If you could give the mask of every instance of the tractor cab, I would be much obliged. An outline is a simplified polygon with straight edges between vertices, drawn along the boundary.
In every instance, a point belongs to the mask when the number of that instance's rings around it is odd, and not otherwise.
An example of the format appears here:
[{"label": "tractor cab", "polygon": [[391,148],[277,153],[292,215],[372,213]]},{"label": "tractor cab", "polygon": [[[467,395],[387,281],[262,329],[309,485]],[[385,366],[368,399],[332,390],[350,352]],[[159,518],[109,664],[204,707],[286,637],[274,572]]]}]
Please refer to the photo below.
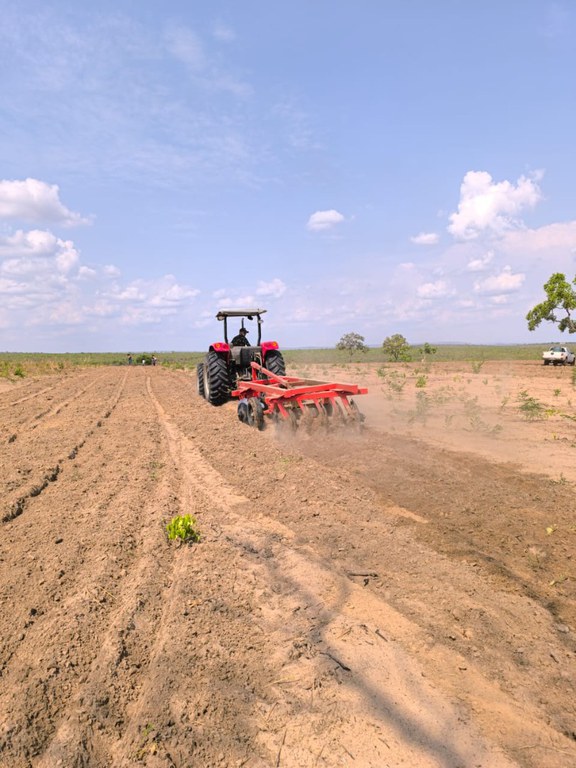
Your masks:
[{"label": "tractor cab", "polygon": [[249,339],[250,342],[255,341],[254,346],[260,347],[262,337],[261,328],[263,321],[261,316],[268,310],[262,309],[248,309],[246,310],[221,310],[216,314],[216,319],[224,322],[224,339],[226,343],[230,345],[235,335],[229,337],[228,320],[230,318],[240,319],[240,328],[244,328],[248,332],[255,329],[246,325],[245,320],[253,322],[256,317],[256,326],[257,332],[256,339]]},{"label": "tractor cab", "polygon": [[[247,380],[252,377],[251,362],[262,364],[262,333],[261,328],[263,321],[261,316],[267,310],[259,309],[247,309],[243,310],[220,310],[215,318],[224,322],[224,339],[229,348],[232,366],[237,378]],[[240,325],[236,332],[229,330],[228,321],[231,317],[234,322],[239,319]]]},{"label": "tractor cab", "polygon": [[198,392],[213,404],[217,405],[226,402],[239,381],[249,381],[252,377],[252,366],[253,362],[277,375],[285,375],[285,365],[277,341],[262,341],[262,316],[267,310],[258,308],[250,309],[223,309],[218,311],[215,318],[224,324],[224,342],[216,342],[210,345],[208,353],[202,363],[197,367],[198,377]]}]

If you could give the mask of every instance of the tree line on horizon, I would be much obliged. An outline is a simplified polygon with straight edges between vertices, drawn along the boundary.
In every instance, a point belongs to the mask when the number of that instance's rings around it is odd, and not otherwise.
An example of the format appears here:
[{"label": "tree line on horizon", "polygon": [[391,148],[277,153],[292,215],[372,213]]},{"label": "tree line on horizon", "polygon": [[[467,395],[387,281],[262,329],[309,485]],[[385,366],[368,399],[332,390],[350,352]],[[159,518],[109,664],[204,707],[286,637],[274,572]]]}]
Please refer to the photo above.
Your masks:
[{"label": "tree line on horizon", "polygon": [[[533,331],[544,321],[550,322],[556,325],[561,332],[567,331],[571,333],[576,333],[576,321],[572,316],[576,309],[576,290],[571,286],[576,286],[576,276],[570,284],[563,273],[554,273],[543,286],[546,296],[545,300],[533,307],[526,315],[529,330]],[[397,333],[385,338],[381,345],[384,352],[392,362],[408,362],[412,359],[411,354],[411,346],[402,334]],[[355,331],[343,335],[336,345],[336,349],[348,353],[351,359],[355,352],[365,353],[370,349],[365,343],[365,337]],[[423,360],[437,353],[437,348],[426,342],[417,350]]]}]

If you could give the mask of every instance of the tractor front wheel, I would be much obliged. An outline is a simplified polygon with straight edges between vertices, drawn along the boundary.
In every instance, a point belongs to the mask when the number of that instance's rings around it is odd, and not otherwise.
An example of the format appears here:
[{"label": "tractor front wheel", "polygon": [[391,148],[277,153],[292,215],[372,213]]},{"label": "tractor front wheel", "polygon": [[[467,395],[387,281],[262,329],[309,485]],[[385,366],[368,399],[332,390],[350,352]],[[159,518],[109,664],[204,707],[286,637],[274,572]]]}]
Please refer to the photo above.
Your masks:
[{"label": "tractor front wheel", "polygon": [[224,358],[214,351],[210,351],[206,356],[204,363],[203,375],[204,391],[205,398],[213,405],[218,405],[222,404],[228,400],[231,389],[227,362]]}]

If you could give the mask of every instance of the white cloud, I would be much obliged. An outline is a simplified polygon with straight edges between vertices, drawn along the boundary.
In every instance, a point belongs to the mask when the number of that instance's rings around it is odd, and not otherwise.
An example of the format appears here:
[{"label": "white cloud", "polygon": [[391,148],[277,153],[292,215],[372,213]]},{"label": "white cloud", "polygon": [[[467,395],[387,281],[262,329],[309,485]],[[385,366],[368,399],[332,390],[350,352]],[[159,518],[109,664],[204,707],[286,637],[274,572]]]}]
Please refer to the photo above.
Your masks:
[{"label": "white cloud", "polygon": [[34,230],[28,231],[18,230],[13,234],[0,238],[0,258],[2,255],[19,256],[44,256],[53,252],[59,240],[50,231]]},{"label": "white cloud", "polygon": [[446,297],[452,295],[453,291],[444,280],[439,280],[434,282],[424,283],[418,287],[416,293],[419,298],[428,299],[437,299]]},{"label": "white cloud", "polygon": [[566,249],[571,250],[576,248],[576,221],[550,224],[536,229],[529,229],[507,232],[501,244],[501,248],[506,251],[534,252],[555,249]]},{"label": "white cloud", "polygon": [[59,271],[64,272],[68,272],[74,268],[79,262],[79,256],[77,250],[76,250],[72,241],[66,241],[58,240],[59,250],[56,256],[56,264]]},{"label": "white cloud", "polygon": [[276,298],[282,297],[286,290],[286,286],[284,282],[277,277],[269,282],[259,281],[256,290],[256,295],[265,297],[270,296]]},{"label": "white cloud", "polygon": [[15,234],[0,238],[0,273],[9,274],[31,274],[35,279],[54,278],[55,273],[68,273],[79,263],[79,255],[72,241],[58,238],[48,231],[33,230],[28,232],[18,230]]},{"label": "white cloud", "polygon": [[88,279],[95,278],[98,274],[96,270],[86,266],[81,266],[78,271],[79,278]]},{"label": "white cloud", "polygon": [[425,233],[423,232],[410,238],[411,242],[418,245],[433,245],[439,243],[439,235],[436,233]]},{"label": "white cloud", "polygon": [[175,280],[174,276],[166,275],[156,287],[150,299],[150,306],[158,307],[171,308],[179,307],[188,300],[196,297],[201,291],[180,285]]},{"label": "white cloud", "polygon": [[332,228],[346,219],[341,213],[333,209],[323,211],[317,211],[310,216],[307,224],[307,228],[312,231],[324,231]]},{"label": "white cloud", "polygon": [[494,258],[494,251],[488,251],[482,256],[470,260],[467,265],[467,269],[472,272],[478,272],[485,271]]},{"label": "white cloud", "polygon": [[488,277],[484,280],[475,282],[474,287],[475,292],[481,294],[502,294],[511,293],[519,290],[524,282],[526,276],[522,273],[513,274],[510,266],[505,266],[499,274]]},{"label": "white cloud", "polygon": [[502,234],[508,230],[523,225],[519,215],[522,210],[533,207],[541,198],[541,192],[536,182],[540,176],[531,179],[521,176],[516,186],[508,181],[495,183],[488,172],[469,171],[465,176],[460,189],[460,200],[457,212],[451,214],[448,230],[456,239],[470,240],[476,238],[483,232]]},{"label": "white cloud", "polygon": [[0,219],[13,220],[23,220],[29,222],[37,222],[67,227],[90,223],[90,219],[82,216],[78,213],[71,211],[62,204],[59,198],[59,186],[51,185],[36,179],[28,178],[22,181],[16,180],[0,180]]}]

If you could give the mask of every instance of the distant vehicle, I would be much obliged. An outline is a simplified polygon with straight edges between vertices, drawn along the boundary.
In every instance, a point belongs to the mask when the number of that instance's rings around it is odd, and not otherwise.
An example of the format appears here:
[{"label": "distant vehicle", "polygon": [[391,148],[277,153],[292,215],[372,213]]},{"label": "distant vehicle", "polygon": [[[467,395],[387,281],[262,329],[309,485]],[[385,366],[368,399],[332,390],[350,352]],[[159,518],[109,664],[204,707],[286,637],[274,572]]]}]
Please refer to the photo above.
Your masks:
[{"label": "distant vehicle", "polygon": [[554,365],[575,365],[576,359],[575,355],[569,351],[567,347],[559,345],[554,345],[542,353],[543,363],[545,365],[553,364]]}]

